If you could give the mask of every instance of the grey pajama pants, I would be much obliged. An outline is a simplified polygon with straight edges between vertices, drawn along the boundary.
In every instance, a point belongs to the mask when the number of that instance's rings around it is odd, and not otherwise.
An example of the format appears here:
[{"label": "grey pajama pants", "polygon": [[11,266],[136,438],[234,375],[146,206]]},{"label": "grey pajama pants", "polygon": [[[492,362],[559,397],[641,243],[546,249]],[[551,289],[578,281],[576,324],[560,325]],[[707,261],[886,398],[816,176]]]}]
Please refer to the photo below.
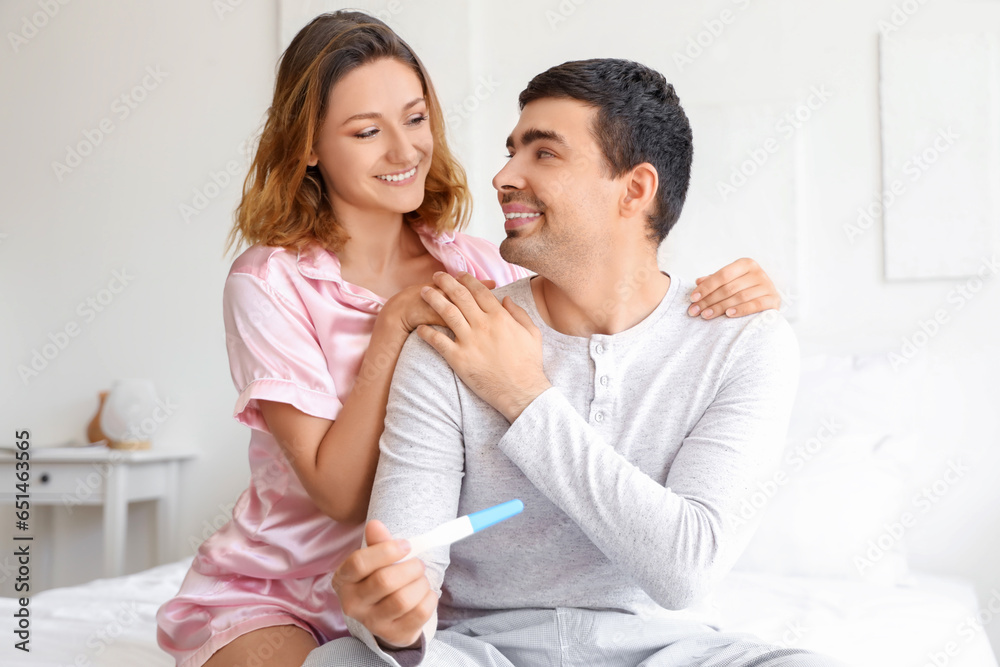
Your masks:
[{"label": "grey pajama pants", "polygon": [[[466,621],[437,632],[421,665],[429,667],[847,667],[844,663],[803,649],[767,645],[751,634],[720,632],[710,626],[691,621],[636,616],[621,612],[568,608],[510,610]],[[386,663],[357,638],[347,637],[332,641],[312,652],[302,667],[384,667]]]}]

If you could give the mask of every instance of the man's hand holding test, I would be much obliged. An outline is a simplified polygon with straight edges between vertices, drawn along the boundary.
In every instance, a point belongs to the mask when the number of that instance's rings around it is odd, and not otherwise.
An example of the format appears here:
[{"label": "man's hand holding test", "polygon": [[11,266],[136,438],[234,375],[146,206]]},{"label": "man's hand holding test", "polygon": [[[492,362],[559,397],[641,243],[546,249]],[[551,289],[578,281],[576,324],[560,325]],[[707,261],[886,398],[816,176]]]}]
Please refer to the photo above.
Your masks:
[{"label": "man's hand holding test", "polygon": [[365,531],[366,547],[353,552],[334,573],[332,585],[341,601],[344,613],[364,624],[374,635],[393,647],[407,647],[418,641],[423,627],[437,607],[438,599],[425,574],[426,566],[420,558],[414,558],[400,562],[410,551],[408,540],[396,540],[379,520],[368,521]]}]

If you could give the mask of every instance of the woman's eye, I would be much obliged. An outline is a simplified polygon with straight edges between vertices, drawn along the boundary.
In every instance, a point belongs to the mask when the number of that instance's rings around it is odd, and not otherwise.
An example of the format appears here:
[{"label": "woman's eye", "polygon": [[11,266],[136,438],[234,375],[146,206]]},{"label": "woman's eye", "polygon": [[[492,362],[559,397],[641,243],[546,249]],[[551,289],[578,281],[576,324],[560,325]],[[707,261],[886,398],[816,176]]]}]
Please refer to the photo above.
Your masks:
[{"label": "woman's eye", "polygon": [[361,139],[369,138],[374,136],[379,132],[378,128],[372,128],[361,132],[355,135],[358,138],[363,138]]},{"label": "woman's eye", "polygon": [[430,119],[428,114],[423,114],[414,117],[410,119],[410,125],[418,125]]}]

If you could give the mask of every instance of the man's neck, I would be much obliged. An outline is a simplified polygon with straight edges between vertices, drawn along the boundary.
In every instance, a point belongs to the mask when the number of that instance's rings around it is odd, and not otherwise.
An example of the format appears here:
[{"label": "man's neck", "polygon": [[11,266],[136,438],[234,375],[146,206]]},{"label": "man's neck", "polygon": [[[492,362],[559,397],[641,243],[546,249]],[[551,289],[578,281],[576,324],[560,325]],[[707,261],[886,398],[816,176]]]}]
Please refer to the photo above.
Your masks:
[{"label": "man's neck", "polygon": [[531,280],[532,293],[539,313],[545,323],[555,330],[568,335],[586,337],[596,334],[615,334],[635,326],[655,310],[667,293],[671,279],[657,268],[655,256],[645,261],[617,266],[606,266],[556,282],[540,275]]}]

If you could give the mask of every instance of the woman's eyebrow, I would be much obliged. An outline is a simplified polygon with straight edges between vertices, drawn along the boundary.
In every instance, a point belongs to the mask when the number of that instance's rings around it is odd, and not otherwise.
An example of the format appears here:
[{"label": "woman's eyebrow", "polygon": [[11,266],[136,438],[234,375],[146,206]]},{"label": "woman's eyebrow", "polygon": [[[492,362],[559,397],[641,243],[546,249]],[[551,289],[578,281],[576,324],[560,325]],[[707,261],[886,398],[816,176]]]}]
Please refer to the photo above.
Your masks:
[{"label": "woman's eyebrow", "polygon": [[[365,119],[372,119],[381,118],[384,116],[379,112],[368,112],[364,113],[356,114],[346,119],[343,124],[356,120]],[[412,100],[403,107],[404,112],[419,103],[425,101],[425,97],[420,97]]]}]

